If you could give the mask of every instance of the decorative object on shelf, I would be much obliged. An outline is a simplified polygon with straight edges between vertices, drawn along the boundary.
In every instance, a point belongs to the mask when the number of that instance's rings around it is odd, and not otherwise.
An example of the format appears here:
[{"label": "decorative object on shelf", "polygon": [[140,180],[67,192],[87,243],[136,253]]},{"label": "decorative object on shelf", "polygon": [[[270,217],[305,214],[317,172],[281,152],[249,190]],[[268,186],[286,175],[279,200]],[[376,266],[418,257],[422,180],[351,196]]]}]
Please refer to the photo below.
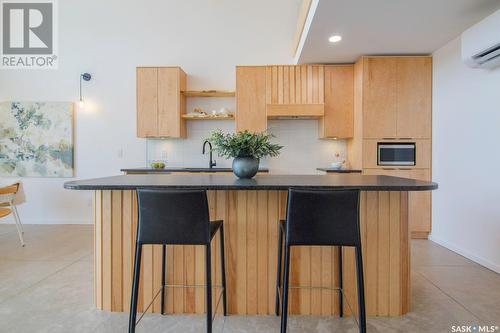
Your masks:
[{"label": "decorative object on shelf", "polygon": [[217,111],[217,115],[220,116],[233,116],[233,112],[232,112],[227,108],[226,107],[222,107],[221,109]]},{"label": "decorative object on shelf", "polygon": [[219,110],[213,110],[209,113],[207,113],[200,108],[199,107],[192,110],[194,111],[181,116],[183,119],[194,120],[198,119],[219,120],[234,119],[234,116],[230,110],[224,107]]},{"label": "decorative object on shelf", "polygon": [[200,91],[183,91],[184,96],[189,97],[232,97],[236,96],[234,91],[229,91],[209,90],[204,90]]},{"label": "decorative object on shelf", "polygon": [[164,169],[165,167],[165,163],[161,161],[155,161],[150,164],[151,166],[151,168],[156,169]]},{"label": "decorative object on shelf", "polygon": [[0,107],[0,157],[0,176],[41,177],[73,177],[73,103],[69,102],[1,102]]},{"label": "decorative object on shelf", "polygon": [[91,80],[92,77],[91,74],[87,73],[83,73],[81,74],[80,75],[79,95],[79,106],[81,109],[85,108],[85,104],[82,93],[82,80],[87,81],[87,82]]},{"label": "decorative object on shelf", "polygon": [[189,113],[189,114],[182,115],[182,118],[188,120],[233,120],[235,116],[231,115],[222,116],[216,115],[217,116],[209,115],[197,115]]},{"label": "decorative object on shelf", "polygon": [[232,165],[233,172],[237,177],[246,179],[254,177],[258,171],[260,159],[267,156],[274,157],[278,156],[283,147],[279,145],[270,142],[273,135],[266,132],[254,133],[247,131],[242,131],[232,134],[225,134],[220,130],[215,130],[207,140],[215,146],[214,150],[219,156],[234,159]]}]

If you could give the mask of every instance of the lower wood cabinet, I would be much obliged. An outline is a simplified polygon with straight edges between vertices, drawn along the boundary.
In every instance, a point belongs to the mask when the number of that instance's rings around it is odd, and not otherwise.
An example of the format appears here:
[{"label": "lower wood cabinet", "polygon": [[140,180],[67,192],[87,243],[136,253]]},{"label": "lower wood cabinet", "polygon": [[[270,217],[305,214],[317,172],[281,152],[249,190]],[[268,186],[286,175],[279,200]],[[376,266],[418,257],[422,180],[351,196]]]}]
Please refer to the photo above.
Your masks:
[{"label": "lower wood cabinet", "polygon": [[[408,201],[409,226],[412,238],[417,239],[422,238],[426,239],[431,231],[431,207],[432,203],[431,196],[431,191],[418,191],[414,192],[408,192]],[[411,169],[383,168],[381,169],[363,169],[363,174],[368,175],[384,175],[407,178],[422,180],[427,181],[431,181],[431,169]]]}]

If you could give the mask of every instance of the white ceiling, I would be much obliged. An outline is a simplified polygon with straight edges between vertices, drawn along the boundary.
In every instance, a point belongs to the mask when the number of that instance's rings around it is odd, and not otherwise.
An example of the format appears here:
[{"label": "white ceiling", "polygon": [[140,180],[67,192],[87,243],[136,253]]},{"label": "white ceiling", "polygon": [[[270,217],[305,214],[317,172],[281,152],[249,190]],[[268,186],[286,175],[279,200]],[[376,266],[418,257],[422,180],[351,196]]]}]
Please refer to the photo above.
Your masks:
[{"label": "white ceiling", "polygon": [[[459,35],[467,28],[500,8],[500,0],[319,0],[310,28],[301,51],[296,56],[298,63],[330,63],[353,62],[361,55],[402,54],[427,54],[431,53]],[[328,37],[335,34],[340,34],[343,38],[341,42],[334,44],[328,42]]]}]

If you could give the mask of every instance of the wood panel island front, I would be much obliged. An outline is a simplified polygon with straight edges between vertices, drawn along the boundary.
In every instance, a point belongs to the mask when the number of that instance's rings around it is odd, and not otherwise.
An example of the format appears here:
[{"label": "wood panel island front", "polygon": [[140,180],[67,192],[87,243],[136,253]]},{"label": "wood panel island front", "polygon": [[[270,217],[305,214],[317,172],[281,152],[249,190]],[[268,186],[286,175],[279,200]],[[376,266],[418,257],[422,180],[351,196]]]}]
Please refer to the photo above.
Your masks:
[{"label": "wood panel island front", "polygon": [[[323,175],[259,175],[250,180],[242,180],[227,174],[152,174],[146,175],[130,175],[66,182],[63,186],[68,189],[94,191],[95,258],[94,289],[94,301],[98,309],[121,312],[129,310],[137,221],[136,188],[188,189],[207,189],[211,219],[223,219],[225,231],[228,308],[230,314],[274,314],[277,255],[278,221],[285,217],[287,190],[291,188],[326,189],[360,189],[360,217],[365,279],[366,307],[368,316],[397,316],[407,313],[410,308],[410,252],[408,218],[408,191],[428,191],[438,188],[436,183],[386,176],[371,176],[355,174]],[[292,247],[290,286],[338,287],[337,258],[337,247]],[[167,284],[195,286],[205,284],[204,260],[205,252],[202,246],[167,246],[167,261],[166,278]],[[320,288],[308,289],[290,289],[290,313],[305,315],[338,315],[338,298],[336,292]],[[161,245],[146,245],[143,250],[138,311],[148,305],[161,286]],[[168,288],[165,303],[168,313],[205,313],[204,288]],[[351,248],[343,248],[343,282],[345,291],[344,314],[357,312],[354,253]],[[213,255],[214,285],[220,285],[219,256]],[[159,296],[148,311],[160,312]],[[219,241],[215,237],[212,251],[218,251]]]}]

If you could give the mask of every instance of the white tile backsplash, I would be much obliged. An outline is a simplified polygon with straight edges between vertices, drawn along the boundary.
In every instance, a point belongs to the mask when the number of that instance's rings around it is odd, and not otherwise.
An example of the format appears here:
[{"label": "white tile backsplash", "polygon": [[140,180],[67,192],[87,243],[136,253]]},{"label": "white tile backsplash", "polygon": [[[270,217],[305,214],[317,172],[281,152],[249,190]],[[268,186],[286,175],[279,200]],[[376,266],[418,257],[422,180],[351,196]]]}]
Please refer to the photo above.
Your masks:
[{"label": "white tile backsplash", "polygon": [[[278,157],[261,160],[261,166],[269,168],[271,173],[280,174],[317,174],[316,168],[329,166],[331,162],[335,160],[335,152],[346,157],[346,145],[344,140],[323,140],[318,138],[318,120],[270,120],[268,124],[269,130],[275,137],[273,141],[283,146],[281,153]],[[208,120],[197,120],[195,121],[187,121],[187,139],[148,139],[147,149],[149,161],[162,159],[162,152],[166,151],[167,157],[166,166],[177,167],[208,167],[208,155],[202,155],[202,146],[205,138],[209,137],[212,130],[220,129],[226,132],[234,132],[234,121],[222,120],[218,121]],[[218,167],[231,167],[232,161],[214,155]]]}]

